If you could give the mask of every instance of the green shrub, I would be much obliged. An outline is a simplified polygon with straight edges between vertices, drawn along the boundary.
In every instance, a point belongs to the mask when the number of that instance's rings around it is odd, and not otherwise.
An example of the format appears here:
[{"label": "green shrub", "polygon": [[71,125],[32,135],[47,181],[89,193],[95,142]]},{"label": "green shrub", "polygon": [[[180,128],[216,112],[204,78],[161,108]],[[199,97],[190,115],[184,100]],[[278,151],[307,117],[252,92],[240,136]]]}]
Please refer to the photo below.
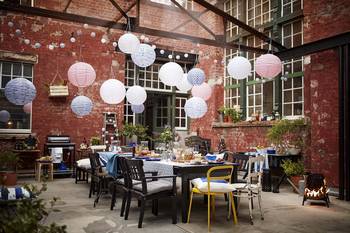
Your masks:
[{"label": "green shrub", "polygon": [[300,160],[297,162],[293,162],[290,160],[285,160],[281,165],[284,170],[284,171],[288,177],[293,176],[300,176],[304,174],[304,164],[302,160]]}]

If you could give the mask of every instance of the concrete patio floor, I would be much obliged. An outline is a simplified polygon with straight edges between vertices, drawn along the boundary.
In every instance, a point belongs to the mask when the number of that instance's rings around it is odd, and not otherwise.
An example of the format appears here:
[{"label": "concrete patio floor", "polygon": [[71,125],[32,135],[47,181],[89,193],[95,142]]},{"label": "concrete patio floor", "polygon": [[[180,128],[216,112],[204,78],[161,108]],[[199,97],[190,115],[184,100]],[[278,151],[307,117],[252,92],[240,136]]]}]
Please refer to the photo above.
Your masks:
[{"label": "concrete patio floor", "polygon": [[[171,224],[171,220],[170,203],[165,199],[159,203],[159,216],[154,216],[151,212],[151,201],[147,205],[142,229],[137,229],[138,217],[139,212],[137,206],[137,202],[134,200],[131,205],[129,220],[125,221],[119,214],[121,202],[120,195],[117,199],[117,203],[114,210],[110,212],[110,195],[103,195],[95,209],[93,206],[93,198],[88,198],[89,185],[85,183],[74,184],[74,179],[68,178],[64,179],[56,179],[52,182],[48,182],[48,190],[42,194],[42,198],[49,199],[55,196],[61,198],[55,207],[61,212],[52,212],[46,222],[54,222],[61,225],[67,225],[67,232],[72,233],[124,233],[128,232],[153,233],[157,232],[164,233],[181,233],[185,232],[198,233],[207,232],[207,210],[204,204],[202,196],[197,196],[194,200],[191,218],[191,223],[187,224],[180,222],[180,207],[178,213],[178,224]],[[291,186],[285,186],[280,188],[280,193],[263,192],[263,206],[265,217],[264,221],[260,220],[259,210],[254,208],[254,225],[249,224],[247,199],[242,199],[239,209],[238,225],[233,225],[232,220],[226,221],[226,206],[223,198],[217,198],[215,220],[212,221],[212,232],[219,233],[234,232],[267,233],[287,233],[291,232],[306,233],[326,232],[330,233],[349,232],[350,226],[350,203],[339,200],[332,196],[330,208],[317,204],[310,205],[309,201],[305,206],[301,205],[302,197],[292,192]],[[27,180],[27,183],[34,181]]]}]

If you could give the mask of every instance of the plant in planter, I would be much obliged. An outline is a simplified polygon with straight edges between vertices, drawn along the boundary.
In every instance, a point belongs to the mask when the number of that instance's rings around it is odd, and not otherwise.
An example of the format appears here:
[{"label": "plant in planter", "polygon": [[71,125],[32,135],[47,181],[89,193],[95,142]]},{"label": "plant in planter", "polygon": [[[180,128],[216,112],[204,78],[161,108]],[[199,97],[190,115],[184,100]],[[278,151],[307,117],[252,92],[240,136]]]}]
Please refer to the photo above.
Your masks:
[{"label": "plant in planter", "polygon": [[[150,139],[149,138],[149,136],[147,134],[147,132],[148,128],[142,125],[138,124],[134,125],[133,124],[125,123],[121,131],[121,134],[127,138],[127,140],[134,142],[146,140]],[[133,137],[137,137],[133,139],[132,139]]]},{"label": "plant in planter", "polygon": [[19,158],[17,154],[11,151],[5,151],[1,153],[0,154],[0,181],[2,185],[8,186],[12,186],[16,185],[17,181],[16,168]]},{"label": "plant in planter", "polygon": [[219,122],[223,122],[224,120],[225,113],[226,107],[225,106],[221,106],[217,111],[219,115]]},{"label": "plant in planter", "polygon": [[308,124],[306,124],[302,118],[297,120],[282,120],[275,124],[268,130],[267,137],[269,141],[275,145],[277,152],[281,154],[285,153],[290,154],[299,154],[304,148],[307,138],[309,130]]},{"label": "plant in planter", "polygon": [[166,127],[163,132],[161,132],[158,139],[159,139],[159,141],[166,143],[168,143],[172,141],[173,141],[174,137],[173,133],[170,127]]},{"label": "plant in planter", "polygon": [[229,117],[233,123],[237,123],[237,122],[241,121],[242,117],[242,113],[241,113],[240,109],[234,108],[227,108],[225,114],[225,115]]},{"label": "plant in planter", "polygon": [[291,180],[295,186],[297,186],[299,185],[299,181],[303,179],[304,171],[304,164],[302,160],[300,160],[296,162],[290,161],[292,160],[285,160],[281,165],[281,166],[286,174]]},{"label": "plant in planter", "polygon": [[94,136],[96,137],[91,137],[90,140],[90,144],[93,145],[101,145],[101,141],[100,137]]}]

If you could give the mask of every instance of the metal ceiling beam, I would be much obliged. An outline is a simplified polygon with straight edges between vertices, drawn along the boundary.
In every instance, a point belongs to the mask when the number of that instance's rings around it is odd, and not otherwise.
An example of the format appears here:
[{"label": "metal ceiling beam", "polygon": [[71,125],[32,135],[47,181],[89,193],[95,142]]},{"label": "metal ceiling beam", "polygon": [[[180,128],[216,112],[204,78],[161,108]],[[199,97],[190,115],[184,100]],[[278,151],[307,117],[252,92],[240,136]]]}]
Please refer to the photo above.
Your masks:
[{"label": "metal ceiling beam", "polygon": [[113,0],[109,0],[112,5],[120,12],[122,16],[128,20],[129,17],[128,16],[124,10],[118,5],[118,3]]},{"label": "metal ceiling beam", "polygon": [[72,1],[73,0],[69,0],[66,5],[63,12],[67,12],[67,10],[69,7]]},{"label": "metal ceiling beam", "polygon": [[[0,10],[5,10],[23,13],[23,14],[27,14],[45,17],[84,24],[85,23],[91,25],[109,28],[114,29],[125,30],[127,26],[126,24],[116,22],[102,19],[74,14],[55,11],[50,10],[41,8],[24,6],[16,6],[0,2]],[[131,31],[138,33],[145,33],[153,36],[157,36],[162,37],[179,40],[183,39],[191,41],[194,43],[199,43],[217,47],[233,49],[237,49],[239,46],[233,43],[228,43],[224,41],[209,39],[187,35],[184,34],[165,31],[150,28],[135,26],[135,18],[130,18],[133,24],[131,27]],[[249,51],[259,53],[266,53],[267,51],[263,49],[240,45],[240,49],[244,51]]]},{"label": "metal ceiling beam", "polygon": [[[128,7],[125,11],[126,15],[130,10],[132,10],[133,7],[136,6],[137,1],[136,1]],[[115,18],[116,23],[117,22],[123,17],[122,13],[121,15]]]},{"label": "metal ceiling beam", "polygon": [[344,45],[349,44],[350,40],[350,31],[348,32],[347,32],[330,37],[322,39],[312,42],[308,43],[282,51],[274,53],[282,60],[286,60],[307,55],[314,53],[321,52],[330,49],[338,47]]},{"label": "metal ceiling beam", "polygon": [[188,11],[180,4],[175,0],[171,0],[171,2],[177,6],[180,10],[186,14],[193,20],[198,24],[210,34],[215,38],[216,38],[216,34],[210,29],[199,20],[198,18]]},{"label": "metal ceiling beam", "polygon": [[220,9],[204,0],[192,0],[195,2],[210,10],[218,15],[219,15],[225,19],[233,23],[239,27],[254,35],[258,37],[267,43],[271,43],[271,45],[275,47],[279,50],[281,51],[287,49],[283,45],[269,37],[264,34],[265,33],[260,32],[254,28],[237,19],[229,14]]}]

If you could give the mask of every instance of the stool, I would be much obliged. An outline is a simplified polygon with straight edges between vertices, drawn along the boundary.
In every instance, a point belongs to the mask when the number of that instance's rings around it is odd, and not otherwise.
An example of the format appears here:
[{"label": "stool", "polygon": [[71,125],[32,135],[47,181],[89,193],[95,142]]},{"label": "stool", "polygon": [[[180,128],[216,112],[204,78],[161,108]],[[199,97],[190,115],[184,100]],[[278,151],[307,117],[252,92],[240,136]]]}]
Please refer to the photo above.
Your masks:
[{"label": "stool", "polygon": [[50,180],[53,181],[53,162],[51,161],[44,161],[36,160],[35,169],[36,179],[39,183],[41,179],[41,171],[43,166],[48,166],[48,173],[50,173]]}]

